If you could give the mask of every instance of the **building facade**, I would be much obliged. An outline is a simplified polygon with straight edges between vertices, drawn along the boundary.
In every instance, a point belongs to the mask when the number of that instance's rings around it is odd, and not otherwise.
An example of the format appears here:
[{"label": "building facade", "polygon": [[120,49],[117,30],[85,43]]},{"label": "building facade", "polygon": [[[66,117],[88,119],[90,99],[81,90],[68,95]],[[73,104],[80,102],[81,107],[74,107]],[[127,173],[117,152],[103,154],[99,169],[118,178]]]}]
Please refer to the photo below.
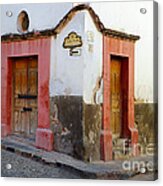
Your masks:
[{"label": "building facade", "polygon": [[133,156],[139,154],[138,142],[139,136],[135,121],[134,108],[140,107],[137,112],[143,107],[134,103],[134,90],[135,42],[140,38],[137,36],[106,28],[105,27],[93,9],[88,4],[81,4],[70,9],[54,28],[29,31],[30,19],[27,10],[23,9],[18,14],[17,24],[18,30],[22,33],[3,34],[1,38],[2,64],[2,86],[1,90],[2,94],[2,137],[13,134],[35,139],[35,144],[38,148],[42,148],[49,151],[54,150],[71,155],[77,158],[89,161],[102,160],[107,161],[122,158],[121,152],[125,142],[126,150],[124,154]]}]

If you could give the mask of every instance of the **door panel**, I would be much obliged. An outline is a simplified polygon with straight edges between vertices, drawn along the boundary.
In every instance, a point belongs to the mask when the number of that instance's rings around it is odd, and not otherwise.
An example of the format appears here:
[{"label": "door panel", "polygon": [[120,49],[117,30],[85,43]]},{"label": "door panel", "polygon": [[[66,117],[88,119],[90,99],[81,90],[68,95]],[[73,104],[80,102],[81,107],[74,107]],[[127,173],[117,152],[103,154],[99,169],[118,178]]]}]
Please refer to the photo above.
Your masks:
[{"label": "door panel", "polygon": [[121,106],[122,108],[121,102],[122,104],[121,97],[121,61],[117,58],[112,58],[111,63],[111,86],[110,84],[111,88],[111,128],[113,135],[113,137],[120,137],[121,129]]},{"label": "door panel", "polygon": [[28,107],[32,109],[32,112],[28,112],[29,116],[28,117],[30,125],[29,128],[30,126],[30,131],[31,133],[35,133],[35,131],[37,127],[37,101],[38,89],[37,84],[38,86],[38,76],[37,65],[37,61],[31,59],[31,60],[28,67],[28,95],[34,96],[32,99],[28,99]]},{"label": "door panel", "polygon": [[27,58],[17,58],[13,60],[13,112],[13,132],[15,133],[19,133],[23,134],[27,136],[32,135],[34,135],[37,125],[37,95],[38,83],[37,62],[37,58],[29,57],[25,57]]},{"label": "door panel", "polygon": [[23,107],[25,107],[27,103],[26,104],[26,100],[22,99],[19,99],[19,95],[27,94],[27,63],[26,63],[19,59],[17,59],[17,60],[14,64],[14,99],[14,115],[13,113],[14,121],[14,132],[19,133],[21,133],[26,130],[24,128],[25,122],[25,117],[26,117],[24,112],[22,112]]},{"label": "door panel", "polygon": [[20,129],[21,125],[19,125],[19,124],[21,120],[20,116],[21,118],[21,113],[19,113],[20,111],[19,110],[15,110],[14,113],[14,121],[13,119],[14,125],[14,132],[17,132],[21,131],[21,127]]}]

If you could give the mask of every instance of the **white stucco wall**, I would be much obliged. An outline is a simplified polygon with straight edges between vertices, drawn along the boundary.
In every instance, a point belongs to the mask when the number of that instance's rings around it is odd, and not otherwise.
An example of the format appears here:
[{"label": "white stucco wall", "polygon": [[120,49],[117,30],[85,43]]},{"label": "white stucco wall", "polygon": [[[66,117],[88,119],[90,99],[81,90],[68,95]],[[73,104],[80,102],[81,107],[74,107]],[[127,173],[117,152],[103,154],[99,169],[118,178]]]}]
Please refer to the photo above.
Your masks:
[{"label": "white stucco wall", "polygon": [[[2,4],[1,7],[1,36],[2,34],[13,33],[18,33],[17,28],[17,18],[19,14],[22,10],[25,10],[28,14],[30,22],[29,29],[29,31],[36,30],[41,30],[51,28],[53,28],[68,11],[72,8],[72,4],[70,3],[40,3],[36,4]],[[9,17],[6,14],[7,11],[11,11],[13,16]]]},{"label": "white stucco wall", "polygon": [[[94,92],[96,92],[96,103],[102,102],[102,85],[100,90],[96,89],[96,84],[99,77],[101,77],[102,71],[102,35],[97,30],[92,20],[92,19],[87,11],[83,11],[76,14],[75,16],[61,32],[56,38],[52,38],[51,56],[50,79],[50,96],[64,95],[68,95],[83,96],[84,103],[90,104],[94,104],[93,97]],[[73,31],[82,37],[83,46],[80,47],[81,51],[81,56],[69,56],[69,49],[63,48],[63,44],[64,38],[68,36],[68,34]],[[93,39],[94,40],[90,41],[90,36],[89,32],[93,34]]]},{"label": "white stucco wall", "polygon": [[[91,5],[102,21],[106,27],[138,35],[142,38],[136,42],[135,49],[135,98],[140,99],[146,102],[154,102],[153,95],[153,91],[154,93],[153,86],[153,1],[136,1],[116,2],[116,1],[100,3],[91,3]],[[140,8],[146,8],[147,12],[144,14],[140,13]]]},{"label": "white stucco wall", "polygon": [[[97,32],[97,30],[92,20],[92,19],[87,11],[83,11],[76,14],[74,18],[70,21],[57,37],[56,40],[53,36],[52,40],[51,55],[50,82],[50,96],[64,95],[83,96],[84,103],[90,104],[94,103],[93,97],[95,91],[96,93],[96,97],[95,102],[98,103],[102,102],[102,87],[96,90],[96,84],[99,77],[101,77],[102,71],[102,37],[101,33]],[[73,31],[82,37],[83,46],[80,47],[81,51],[81,56],[69,56],[69,49],[63,48],[63,44],[64,38],[68,36],[68,34]],[[90,33],[94,34],[93,35],[93,39],[94,40],[90,41]]]},{"label": "white stucco wall", "polygon": [[[153,1],[139,1],[113,2],[90,3],[90,5],[95,11],[99,16],[102,21],[106,27],[138,35],[142,38],[136,42],[135,49],[135,98],[147,102],[151,102],[155,101],[153,98],[153,29]],[[38,30],[54,27],[60,20],[72,7],[72,3],[59,3],[57,4],[29,4],[1,5],[1,34],[10,33],[17,33],[17,29],[16,24],[18,15],[21,10],[25,10],[29,13],[30,23],[29,31],[32,31],[33,29]],[[88,20],[85,19],[85,29],[79,30],[82,24],[81,19],[76,17],[63,31],[56,41],[52,41],[54,50],[59,52],[60,57],[56,56],[52,57],[54,61],[55,57],[59,61],[67,61],[69,62],[64,64],[66,69],[68,68],[67,64],[75,62],[71,68],[75,71],[71,73],[75,76],[76,74],[81,75],[81,71],[73,69],[81,68],[83,63],[77,63],[81,65],[78,66],[75,61],[80,61],[84,60],[84,56],[88,56],[88,59],[94,58],[99,65],[96,59],[100,58],[101,53],[100,52],[99,44],[100,36],[96,33],[95,47],[96,45],[96,40],[98,44],[94,49],[95,53],[91,55],[87,50],[87,46],[83,50],[82,46],[82,55],[80,60],[78,57],[71,57],[67,55],[67,50],[62,48],[62,40],[65,35],[74,25],[76,30],[81,35],[87,32],[87,30],[92,29],[94,32],[94,27],[88,17]],[[67,93],[78,95],[82,95],[82,88],[77,88],[76,85],[77,83],[82,82],[85,89],[84,96],[85,101],[90,101],[91,93],[91,77],[88,81],[87,86],[84,82],[86,82],[86,78],[83,80],[78,78],[75,83],[70,81],[65,78],[64,83],[67,81],[68,88],[71,87],[71,91],[68,89]],[[50,82],[51,88],[50,86],[50,90],[51,95],[60,93],[64,94],[65,86],[61,85],[62,81],[55,85],[59,87],[58,89],[52,90],[54,87],[54,77]],[[52,61],[51,71],[58,70],[56,74],[60,74],[64,75],[64,72],[59,71],[58,69],[59,63],[55,64]],[[147,8],[147,14],[140,14],[140,8]],[[12,17],[6,17],[6,11],[12,11],[13,15]],[[88,70],[92,74],[84,62],[84,69],[85,75]],[[86,36],[83,35],[87,45],[87,41]],[[97,70],[95,65],[93,70]],[[85,51],[85,55],[83,55],[83,51]],[[73,77],[70,74],[69,77]],[[74,87],[72,92],[72,86]],[[55,65],[57,66],[55,70]],[[51,54],[52,56],[55,54]],[[63,58],[62,60],[59,59]]]},{"label": "white stucco wall", "polygon": [[84,13],[82,12],[77,13],[72,20],[66,26],[57,37],[56,39],[52,39],[51,55],[50,76],[50,96],[63,95],[69,95],[82,96],[83,92],[83,74],[84,56],[84,52],[83,47],[85,46],[80,47],[81,51],[81,55],[79,56],[70,56],[69,53],[69,49],[67,49],[63,48],[63,44],[64,38],[68,36],[69,33],[73,31],[75,32],[82,37],[82,40],[84,40]]},{"label": "white stucco wall", "polygon": [[102,81],[100,89],[96,88],[98,79],[102,76],[102,63],[103,65],[102,58],[102,53],[103,55],[102,49],[103,43],[102,38],[102,34],[99,32],[98,32],[92,19],[88,11],[85,11],[85,36],[84,61],[84,70],[83,95],[83,99],[85,103],[90,104],[94,103],[93,96],[93,95],[96,91],[96,96],[95,101],[97,104],[101,102],[102,102],[102,96],[103,90]]}]

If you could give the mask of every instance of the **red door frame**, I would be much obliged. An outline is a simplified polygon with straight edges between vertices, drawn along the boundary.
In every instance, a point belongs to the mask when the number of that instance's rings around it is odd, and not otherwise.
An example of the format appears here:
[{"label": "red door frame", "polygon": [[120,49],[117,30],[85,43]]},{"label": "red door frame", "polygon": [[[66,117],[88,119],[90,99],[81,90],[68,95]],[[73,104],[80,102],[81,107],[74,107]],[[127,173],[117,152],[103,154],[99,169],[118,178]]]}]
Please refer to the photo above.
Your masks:
[{"label": "red door frame", "polygon": [[50,123],[49,112],[50,108],[49,97],[49,85],[50,63],[50,53],[51,37],[48,38],[44,38],[33,40],[24,40],[16,42],[17,41],[3,42],[1,44],[1,54],[2,52],[1,61],[1,79],[2,77],[1,85],[2,107],[1,105],[2,115],[2,137],[7,136],[5,135],[11,134],[11,119],[12,107],[11,109],[12,101],[11,103],[12,97],[12,62],[11,57],[17,57],[34,56],[34,55],[38,56],[38,127],[36,131],[36,147],[43,148],[47,150],[52,150],[53,146],[53,135],[50,129]]},{"label": "red door frame", "polygon": [[125,58],[128,59],[128,72],[126,73],[128,77],[127,76],[128,82],[127,103],[126,116],[127,114],[126,123],[123,133],[124,137],[130,137],[132,146],[133,148],[133,155],[137,155],[137,151],[135,148],[138,141],[138,132],[134,126],[134,42],[130,40],[127,40],[116,38],[111,37],[103,36],[103,74],[104,84],[103,113],[102,128],[103,130],[101,138],[101,146],[102,152],[101,156],[104,161],[112,160],[112,135],[110,125],[110,75],[110,71],[111,55],[120,56]]}]

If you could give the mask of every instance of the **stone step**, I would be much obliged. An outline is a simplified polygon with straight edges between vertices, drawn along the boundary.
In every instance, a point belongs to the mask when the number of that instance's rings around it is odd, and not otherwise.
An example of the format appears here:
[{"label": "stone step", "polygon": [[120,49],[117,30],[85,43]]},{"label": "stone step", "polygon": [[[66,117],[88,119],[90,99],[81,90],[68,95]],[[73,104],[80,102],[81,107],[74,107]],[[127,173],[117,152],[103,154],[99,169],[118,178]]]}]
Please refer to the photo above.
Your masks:
[{"label": "stone step", "polygon": [[123,138],[116,138],[118,139],[113,139],[113,148],[122,149],[125,147],[125,149],[126,149],[130,148],[130,144],[129,141],[130,143],[129,139]]},{"label": "stone step", "polygon": [[130,143],[130,139],[124,138],[116,138],[118,139],[113,139],[113,158],[116,160],[120,160],[129,159],[131,156],[131,149],[129,141]]},{"label": "stone step", "polygon": [[117,144],[115,145],[120,145],[120,146],[125,144],[126,146],[130,141],[130,139],[124,138],[115,138],[117,139],[113,139],[113,143]]}]

